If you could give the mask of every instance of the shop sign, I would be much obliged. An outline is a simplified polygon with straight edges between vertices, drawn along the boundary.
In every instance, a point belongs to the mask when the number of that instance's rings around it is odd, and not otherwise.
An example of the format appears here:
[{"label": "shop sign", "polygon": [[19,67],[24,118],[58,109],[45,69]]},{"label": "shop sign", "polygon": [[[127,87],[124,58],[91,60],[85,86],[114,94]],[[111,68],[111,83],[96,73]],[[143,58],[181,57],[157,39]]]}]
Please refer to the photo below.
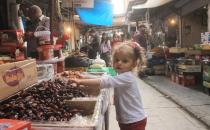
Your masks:
[{"label": "shop sign", "polygon": [[25,77],[24,73],[22,69],[17,67],[14,67],[6,71],[3,75],[3,81],[9,86],[13,87],[18,85],[21,80]]},{"label": "shop sign", "polygon": [[72,2],[74,5],[74,7],[89,8],[93,8],[94,6],[94,0],[62,0],[62,7],[72,7]]}]

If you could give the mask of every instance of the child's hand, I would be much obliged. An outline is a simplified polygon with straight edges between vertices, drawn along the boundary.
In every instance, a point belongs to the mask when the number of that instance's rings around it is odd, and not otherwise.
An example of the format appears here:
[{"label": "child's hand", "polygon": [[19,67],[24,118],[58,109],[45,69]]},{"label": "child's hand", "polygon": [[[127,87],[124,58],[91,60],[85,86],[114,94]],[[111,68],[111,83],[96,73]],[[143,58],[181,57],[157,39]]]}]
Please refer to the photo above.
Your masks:
[{"label": "child's hand", "polygon": [[76,77],[80,78],[81,79],[86,79],[87,77],[78,72],[75,72]]},{"label": "child's hand", "polygon": [[80,84],[81,80],[77,78],[70,78],[70,82],[78,84]]}]

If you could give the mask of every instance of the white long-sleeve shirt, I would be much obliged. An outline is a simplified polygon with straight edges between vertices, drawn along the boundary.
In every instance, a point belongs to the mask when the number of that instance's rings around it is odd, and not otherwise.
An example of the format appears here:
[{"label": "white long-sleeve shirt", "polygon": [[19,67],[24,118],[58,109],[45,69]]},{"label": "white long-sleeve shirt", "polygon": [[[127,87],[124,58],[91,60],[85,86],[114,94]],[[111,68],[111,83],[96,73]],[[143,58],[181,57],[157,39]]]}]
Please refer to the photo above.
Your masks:
[{"label": "white long-sleeve shirt", "polygon": [[119,123],[128,124],[128,123],[132,123],[143,120],[146,116],[143,107],[140,94],[138,89],[139,85],[136,77],[130,70],[129,72],[125,72],[118,75],[114,77],[109,76],[103,77],[101,78],[100,87],[103,88],[109,88],[113,87],[114,89],[114,96],[115,100],[114,101],[116,108],[116,116]]}]

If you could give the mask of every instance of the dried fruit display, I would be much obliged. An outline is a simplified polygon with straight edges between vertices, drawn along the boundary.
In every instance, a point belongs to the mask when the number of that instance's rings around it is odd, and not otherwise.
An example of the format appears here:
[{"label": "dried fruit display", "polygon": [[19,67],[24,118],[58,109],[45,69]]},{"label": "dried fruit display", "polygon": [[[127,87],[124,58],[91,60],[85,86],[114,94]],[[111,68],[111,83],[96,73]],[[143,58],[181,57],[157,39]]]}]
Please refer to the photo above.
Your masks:
[{"label": "dried fruit display", "polygon": [[22,91],[14,96],[0,103],[0,118],[18,119],[25,120],[29,120],[58,121],[69,121],[74,114],[78,113],[83,114],[83,110],[79,110],[74,108],[72,108],[68,105],[63,103],[64,98],[65,99],[71,99],[74,97],[82,97],[89,96],[79,88],[77,84],[74,84],[62,81],[61,79],[56,79],[53,81],[44,81],[39,84],[27,89]]},{"label": "dried fruit display", "polygon": [[66,71],[62,73],[61,74],[62,77],[71,78],[79,78],[79,73],[80,75],[81,71]]},{"label": "dried fruit display", "polygon": [[61,77],[72,78],[80,78],[79,75],[83,72],[85,71],[82,70],[68,70],[70,71],[65,71],[61,73],[58,77],[61,76]]}]

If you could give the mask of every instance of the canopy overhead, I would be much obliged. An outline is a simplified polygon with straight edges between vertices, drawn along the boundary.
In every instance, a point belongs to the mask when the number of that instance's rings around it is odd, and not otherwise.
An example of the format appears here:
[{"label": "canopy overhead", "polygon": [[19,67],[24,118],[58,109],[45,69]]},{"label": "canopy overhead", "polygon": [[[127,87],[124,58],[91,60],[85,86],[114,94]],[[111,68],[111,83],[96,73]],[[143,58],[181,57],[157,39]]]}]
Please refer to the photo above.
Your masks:
[{"label": "canopy overhead", "polygon": [[157,7],[165,4],[174,0],[147,0],[145,3],[133,6],[132,9],[137,9],[152,8]]},{"label": "canopy overhead", "polygon": [[76,9],[77,13],[80,17],[81,21],[82,21],[87,24],[99,25],[106,26],[112,26],[113,16],[113,6],[110,2],[106,1],[98,0],[94,0],[94,8],[78,8]]}]

